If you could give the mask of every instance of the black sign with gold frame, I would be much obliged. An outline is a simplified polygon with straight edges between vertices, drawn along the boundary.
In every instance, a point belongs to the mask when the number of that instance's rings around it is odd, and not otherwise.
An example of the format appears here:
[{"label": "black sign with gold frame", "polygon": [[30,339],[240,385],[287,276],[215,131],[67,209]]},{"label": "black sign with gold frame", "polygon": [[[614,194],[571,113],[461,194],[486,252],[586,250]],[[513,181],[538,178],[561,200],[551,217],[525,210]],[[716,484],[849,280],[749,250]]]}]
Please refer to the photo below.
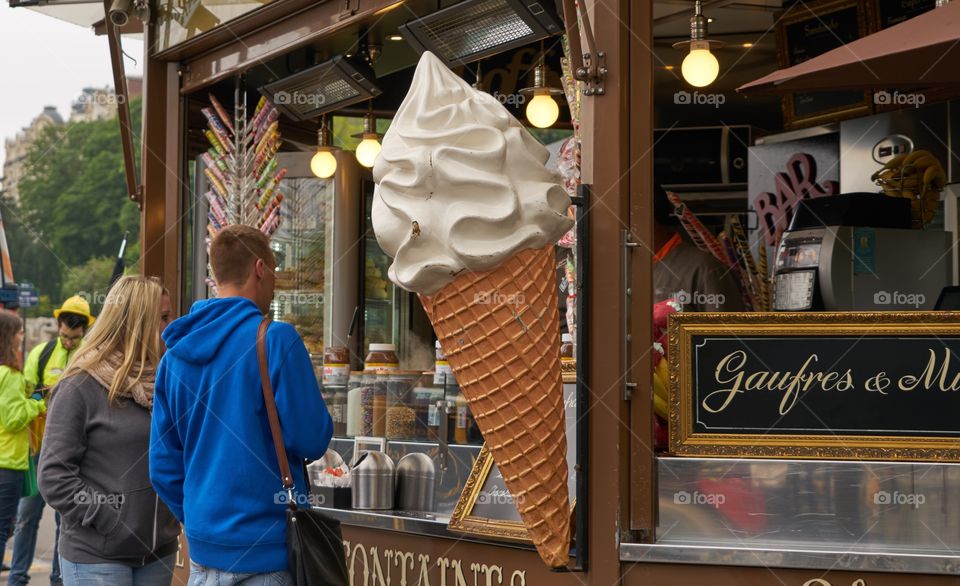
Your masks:
[{"label": "black sign with gold frame", "polygon": [[[783,68],[793,66],[868,34],[872,21],[872,2],[865,0],[827,0],[820,2],[797,2],[785,11],[776,24],[779,64]],[[783,99],[784,126],[791,128],[834,122],[846,118],[868,114],[872,111],[870,91],[837,91],[799,92],[786,94]]]},{"label": "black sign with gold frame", "polygon": [[960,461],[960,321],[960,313],[944,312],[806,313],[677,314],[670,317],[670,451],[681,456],[776,457],[946,461]]}]

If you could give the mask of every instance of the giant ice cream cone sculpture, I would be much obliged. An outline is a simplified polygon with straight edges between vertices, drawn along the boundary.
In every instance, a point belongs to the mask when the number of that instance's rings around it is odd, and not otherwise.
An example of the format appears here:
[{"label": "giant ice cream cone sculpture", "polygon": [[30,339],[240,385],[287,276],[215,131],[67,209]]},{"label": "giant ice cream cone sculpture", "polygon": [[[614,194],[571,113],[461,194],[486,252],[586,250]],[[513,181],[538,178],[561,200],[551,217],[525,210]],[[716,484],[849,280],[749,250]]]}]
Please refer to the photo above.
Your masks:
[{"label": "giant ice cream cone sculpture", "polygon": [[491,452],[516,503],[521,517],[543,560],[554,568],[567,565],[570,540],[570,519],[559,348],[559,321],[553,245],[571,226],[565,212],[570,203],[557,175],[543,167],[549,154],[493,96],[472,89],[429,52],[422,56],[408,93],[388,131],[373,171],[377,183],[372,212],[373,226],[381,247],[394,258],[388,276],[401,287],[418,293]]}]

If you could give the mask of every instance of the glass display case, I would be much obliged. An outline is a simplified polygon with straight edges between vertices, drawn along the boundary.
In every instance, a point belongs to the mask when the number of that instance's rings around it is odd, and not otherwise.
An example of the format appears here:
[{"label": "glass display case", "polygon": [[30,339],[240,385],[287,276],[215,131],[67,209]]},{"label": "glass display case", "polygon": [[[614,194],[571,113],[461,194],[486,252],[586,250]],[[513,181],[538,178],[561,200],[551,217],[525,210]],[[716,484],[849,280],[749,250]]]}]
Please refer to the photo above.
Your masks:
[{"label": "glass display case", "polygon": [[480,445],[483,439],[469,406],[459,387],[452,380],[446,383],[437,379],[432,371],[377,370],[352,372],[348,387],[324,387],[324,394],[329,397],[328,405],[338,405],[342,399],[344,418],[342,432],[334,434],[343,437],[379,437],[391,441],[440,442],[442,437],[447,444]]},{"label": "glass display case", "polygon": [[275,320],[287,322],[295,326],[316,364],[321,367],[324,344],[324,318],[325,286],[328,269],[326,260],[333,205],[332,182],[313,178],[287,178],[282,181],[281,188],[284,196],[283,219],[271,243],[277,260],[276,289],[271,311]]},{"label": "glass display case", "polygon": [[363,349],[369,348],[370,343],[395,343],[397,338],[395,330],[396,322],[395,316],[397,297],[396,286],[389,280],[387,271],[392,259],[380,248],[373,231],[370,212],[373,198],[374,183],[370,181],[363,181],[364,205],[363,271],[364,277],[362,284],[363,304]]}]

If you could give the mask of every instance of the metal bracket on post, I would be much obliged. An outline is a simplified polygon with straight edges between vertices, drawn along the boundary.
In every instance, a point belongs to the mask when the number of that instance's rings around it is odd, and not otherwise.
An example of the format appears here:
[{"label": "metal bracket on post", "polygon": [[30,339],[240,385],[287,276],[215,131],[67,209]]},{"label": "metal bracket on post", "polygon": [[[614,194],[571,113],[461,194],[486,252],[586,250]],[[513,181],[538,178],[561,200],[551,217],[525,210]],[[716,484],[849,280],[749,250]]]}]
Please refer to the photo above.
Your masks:
[{"label": "metal bracket on post", "polygon": [[142,211],[143,205],[143,187],[140,182],[136,167],[134,143],[135,139],[131,121],[126,77],[121,42],[120,30],[111,18],[111,0],[104,0],[104,6],[105,26],[106,28],[117,102],[118,115],[124,166],[124,174],[129,199],[137,204]]},{"label": "metal bracket on post", "polygon": [[[605,95],[604,81],[608,71],[605,60],[605,52],[597,49],[588,13],[584,5],[585,0],[563,0],[563,7],[565,26],[569,44],[574,78],[585,83],[583,95],[588,96]],[[581,31],[585,38],[587,46],[587,52],[583,52],[581,45]]]},{"label": "metal bracket on post", "polygon": [[[630,332],[632,297],[632,291],[631,250],[641,245],[633,240],[629,230],[622,230],[622,238],[623,253],[622,276],[624,289],[623,306],[623,355],[625,362],[629,364],[632,347],[632,336]],[[637,383],[624,380],[624,401],[630,401],[637,388]],[[625,374],[625,379],[629,379],[630,373],[628,370]]]}]

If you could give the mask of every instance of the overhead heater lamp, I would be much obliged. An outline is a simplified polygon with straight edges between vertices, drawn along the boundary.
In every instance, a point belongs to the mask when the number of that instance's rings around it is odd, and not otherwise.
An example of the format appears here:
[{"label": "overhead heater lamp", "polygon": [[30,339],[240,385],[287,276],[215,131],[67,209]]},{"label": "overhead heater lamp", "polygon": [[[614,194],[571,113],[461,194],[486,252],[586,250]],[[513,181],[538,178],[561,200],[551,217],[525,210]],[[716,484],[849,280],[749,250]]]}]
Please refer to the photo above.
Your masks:
[{"label": "overhead heater lamp", "polygon": [[564,28],[562,19],[557,15],[553,0],[465,0],[454,5],[408,22],[399,27],[399,31],[411,46],[421,53],[429,51],[452,67],[468,63],[562,33]]},{"label": "overhead heater lamp", "polygon": [[327,61],[316,65],[297,73],[270,83],[260,88],[260,92],[270,100],[276,108],[292,120],[301,121],[313,119],[323,114],[378,96],[382,91],[375,83],[375,76],[371,68],[361,61],[338,55]]},{"label": "overhead heater lamp", "polygon": [[321,119],[320,127],[318,131],[318,145],[317,150],[311,160],[310,164],[311,170],[314,175],[322,179],[326,179],[331,177],[335,174],[337,167],[337,162],[334,151],[339,150],[332,146],[331,133],[330,129],[327,124],[327,118],[325,114]]},{"label": "overhead heater lamp", "polygon": [[701,0],[695,0],[695,13],[691,20],[691,40],[678,42],[672,46],[676,49],[689,49],[689,53],[684,59],[681,66],[681,72],[683,77],[687,82],[696,87],[705,87],[714,81],[719,73],[719,64],[715,56],[711,53],[711,49],[716,49],[721,47],[725,44],[719,41],[706,39],[708,20],[702,13]]}]

